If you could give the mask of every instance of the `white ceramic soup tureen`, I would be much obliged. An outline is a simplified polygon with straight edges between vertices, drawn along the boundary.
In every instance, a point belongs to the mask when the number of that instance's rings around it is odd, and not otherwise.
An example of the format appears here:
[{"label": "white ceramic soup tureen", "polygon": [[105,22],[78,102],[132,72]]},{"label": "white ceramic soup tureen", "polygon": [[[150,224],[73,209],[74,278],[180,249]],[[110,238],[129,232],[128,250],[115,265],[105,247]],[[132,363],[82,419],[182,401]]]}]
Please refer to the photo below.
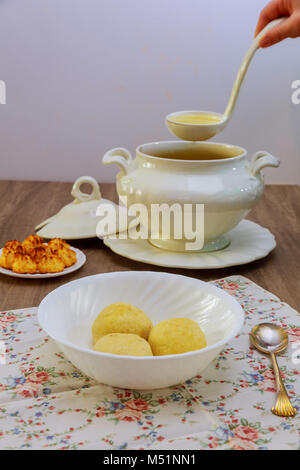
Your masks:
[{"label": "white ceramic soup tureen", "polygon": [[[135,160],[126,149],[118,148],[108,151],[103,158],[103,164],[117,164],[121,170],[117,176],[117,190],[120,198],[127,201],[128,208],[134,204],[143,204],[147,209],[148,221],[143,213],[140,224],[150,226],[151,205],[164,204],[192,208],[193,214],[195,205],[204,205],[203,227],[204,229],[202,251],[212,251],[222,249],[230,243],[225,234],[239,223],[257,203],[263,193],[264,182],[261,170],[267,166],[278,167],[280,163],[278,159],[264,151],[255,152],[251,160],[247,160],[247,151],[239,146],[210,142],[167,141],[144,144],[137,148]],[[187,241],[191,241],[190,237],[186,238],[184,230],[182,237],[178,238],[175,226],[171,227],[170,236],[166,238],[161,226],[149,236],[149,241],[156,246],[167,250],[182,251],[187,251]]]}]

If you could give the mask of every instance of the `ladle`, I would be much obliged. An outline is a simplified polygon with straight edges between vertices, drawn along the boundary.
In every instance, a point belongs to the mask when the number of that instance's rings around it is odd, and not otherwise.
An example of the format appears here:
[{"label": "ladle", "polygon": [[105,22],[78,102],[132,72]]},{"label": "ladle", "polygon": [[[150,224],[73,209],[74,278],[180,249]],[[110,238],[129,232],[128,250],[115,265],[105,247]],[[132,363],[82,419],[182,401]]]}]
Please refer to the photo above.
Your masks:
[{"label": "ladle", "polygon": [[166,125],[173,134],[183,140],[196,141],[206,140],[216,135],[222,131],[228,123],[233,113],[240,90],[242,84],[250,63],[256,51],[259,47],[260,39],[272,28],[286,19],[284,16],[271,22],[256,36],[244,58],[238,72],[226,110],[223,114],[207,111],[182,111],[169,114],[166,118]]}]

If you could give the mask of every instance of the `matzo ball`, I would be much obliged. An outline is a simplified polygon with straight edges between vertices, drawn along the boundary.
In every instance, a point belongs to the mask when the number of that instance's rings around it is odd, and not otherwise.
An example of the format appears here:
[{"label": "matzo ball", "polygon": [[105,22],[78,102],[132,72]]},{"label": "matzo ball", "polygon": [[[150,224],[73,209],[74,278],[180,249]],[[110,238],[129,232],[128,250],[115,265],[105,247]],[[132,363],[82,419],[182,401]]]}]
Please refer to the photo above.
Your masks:
[{"label": "matzo ball", "polygon": [[153,325],[149,317],[140,309],[130,304],[121,302],[109,305],[102,310],[92,325],[92,333],[94,345],[98,339],[105,335],[112,333],[128,333],[135,334],[147,340],[151,329]]},{"label": "matzo ball", "polygon": [[154,356],[159,356],[164,355],[179,354],[200,349],[207,346],[205,335],[199,325],[193,320],[186,318],[172,318],[161,322],[154,326],[151,331],[148,340]]},{"label": "matzo ball", "polygon": [[149,344],[146,340],[139,336],[135,334],[117,333],[113,333],[101,337],[96,343],[93,348],[95,351],[109,353],[119,355],[142,356],[153,356],[151,348]]}]

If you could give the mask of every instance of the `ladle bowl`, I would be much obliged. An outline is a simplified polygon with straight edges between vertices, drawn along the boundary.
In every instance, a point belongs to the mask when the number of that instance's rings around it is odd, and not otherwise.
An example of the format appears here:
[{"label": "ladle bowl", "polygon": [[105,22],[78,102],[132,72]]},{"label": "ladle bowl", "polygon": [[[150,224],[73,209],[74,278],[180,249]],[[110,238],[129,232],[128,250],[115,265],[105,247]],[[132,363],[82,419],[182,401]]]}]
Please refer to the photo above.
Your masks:
[{"label": "ladle bowl", "polygon": [[[225,127],[228,121],[222,114],[208,111],[181,111],[169,114],[166,118],[166,124],[168,128],[175,136],[187,141],[198,141],[207,140],[221,132]],[[204,124],[194,123],[188,123],[180,121],[180,116],[185,116],[187,115],[191,115],[200,120],[203,116],[203,120],[209,116],[212,122]]]}]

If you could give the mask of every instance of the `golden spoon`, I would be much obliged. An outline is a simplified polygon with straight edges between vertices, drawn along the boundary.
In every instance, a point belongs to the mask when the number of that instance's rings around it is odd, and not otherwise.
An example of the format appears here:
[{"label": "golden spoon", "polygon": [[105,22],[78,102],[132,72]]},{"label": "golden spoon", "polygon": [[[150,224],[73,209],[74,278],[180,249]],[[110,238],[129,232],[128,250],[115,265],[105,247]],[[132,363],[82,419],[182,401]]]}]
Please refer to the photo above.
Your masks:
[{"label": "golden spoon", "polygon": [[270,354],[271,356],[278,394],[276,403],[272,410],[273,414],[278,416],[289,417],[295,416],[297,411],[292,406],[289,399],[281,377],[279,368],[277,363],[276,354],[285,350],[288,344],[288,336],[284,329],[271,323],[261,323],[252,328],[250,335],[251,342],[257,349],[264,353]]}]

